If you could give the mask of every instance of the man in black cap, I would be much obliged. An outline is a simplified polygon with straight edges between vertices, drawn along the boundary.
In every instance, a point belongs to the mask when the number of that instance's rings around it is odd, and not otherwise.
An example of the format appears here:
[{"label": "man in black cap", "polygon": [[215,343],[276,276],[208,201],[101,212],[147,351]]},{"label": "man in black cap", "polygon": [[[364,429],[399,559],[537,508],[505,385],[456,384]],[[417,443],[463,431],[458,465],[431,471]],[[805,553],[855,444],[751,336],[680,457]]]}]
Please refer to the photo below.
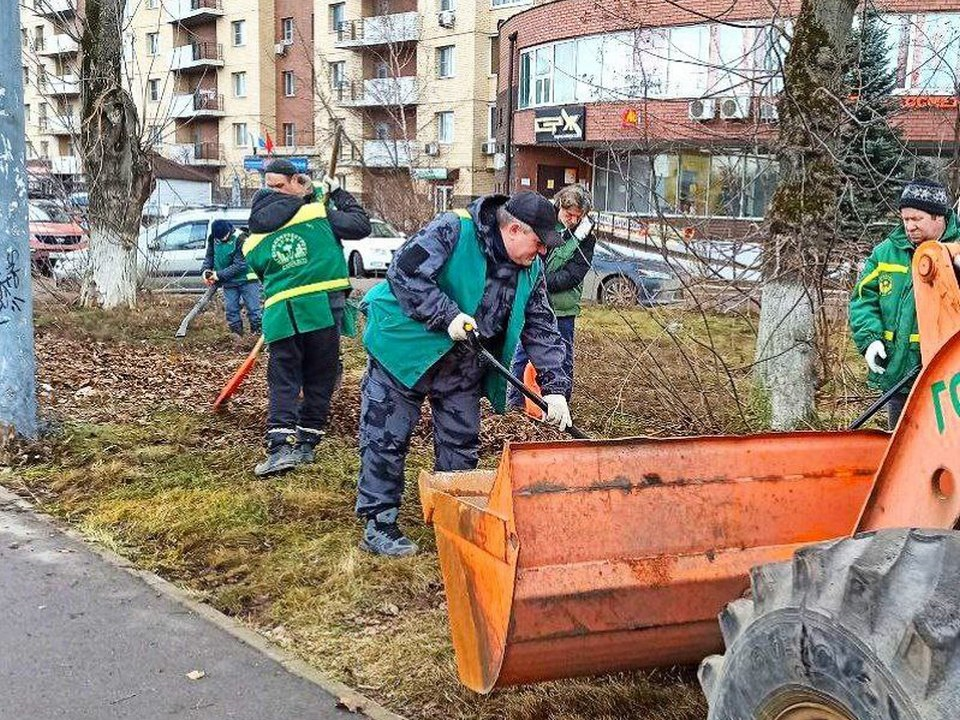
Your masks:
[{"label": "man in black cap", "polygon": [[[915,248],[923,242],[931,240],[954,242],[960,240],[956,217],[944,185],[922,180],[908,183],[903,189],[899,203],[901,224],[874,248],[865,265],[850,301],[850,322],[854,341],[869,368],[868,384],[886,392],[921,363],[915,300],[913,292],[911,265]],[[892,430],[896,425],[909,393],[909,386],[893,396],[888,405],[888,428]]]},{"label": "man in black cap", "polygon": [[572,423],[566,399],[570,381],[563,371],[564,345],[548,302],[540,254],[562,242],[556,230],[556,210],[549,201],[534,192],[521,192],[509,198],[500,194],[479,198],[466,210],[441,214],[399,248],[385,280],[367,293],[362,308],[368,317],[363,340],[370,358],[361,387],[360,447],[361,463],[356,511],[365,523],[362,547],[373,553],[392,557],[414,554],[418,547],[398,530],[397,520],[404,484],[405,456],[425,398],[430,399],[434,427],[435,467],[441,471],[473,469],[478,464],[480,399],[484,394],[498,413],[505,410],[506,381],[485,366],[478,351],[468,342],[470,330],[475,329],[484,346],[508,367],[520,340],[538,371],[538,380],[549,408],[545,420],[564,429]]}]

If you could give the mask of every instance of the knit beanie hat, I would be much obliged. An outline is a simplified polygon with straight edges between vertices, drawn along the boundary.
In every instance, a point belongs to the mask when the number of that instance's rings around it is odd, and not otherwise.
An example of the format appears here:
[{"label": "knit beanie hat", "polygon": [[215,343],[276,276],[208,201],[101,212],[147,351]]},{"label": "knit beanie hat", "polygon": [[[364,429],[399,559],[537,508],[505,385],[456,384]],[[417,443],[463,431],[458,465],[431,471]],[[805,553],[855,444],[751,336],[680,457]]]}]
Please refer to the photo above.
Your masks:
[{"label": "knit beanie hat", "polygon": [[228,221],[221,219],[213,221],[211,228],[211,232],[214,238],[219,239],[223,239],[229,236],[234,231],[234,226]]},{"label": "knit beanie hat", "polygon": [[924,180],[917,180],[909,183],[904,187],[899,203],[899,209],[910,208],[920,210],[935,216],[947,216],[951,205],[945,186],[935,182]]}]

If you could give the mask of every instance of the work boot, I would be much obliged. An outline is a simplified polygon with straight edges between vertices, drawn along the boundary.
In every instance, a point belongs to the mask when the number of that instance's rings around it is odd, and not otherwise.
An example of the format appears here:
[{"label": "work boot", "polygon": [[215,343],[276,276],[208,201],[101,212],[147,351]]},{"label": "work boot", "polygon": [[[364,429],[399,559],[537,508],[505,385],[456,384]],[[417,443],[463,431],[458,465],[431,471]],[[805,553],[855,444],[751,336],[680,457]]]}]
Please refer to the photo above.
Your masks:
[{"label": "work boot", "polygon": [[230,326],[231,340],[234,348],[241,349],[244,347],[243,328],[242,324],[231,324]]},{"label": "work boot", "polygon": [[297,426],[296,450],[299,454],[301,464],[309,464],[314,462],[315,458],[315,447],[323,438],[325,434],[323,430],[318,430]]},{"label": "work boot", "polygon": [[267,458],[262,462],[256,465],[254,471],[255,475],[259,477],[283,472],[293,469],[299,464],[300,456],[294,445],[296,436],[288,431],[268,432],[268,439],[269,449]]},{"label": "work boot", "polygon": [[397,524],[398,508],[391,508],[383,511],[372,517],[367,518],[362,541],[360,547],[368,552],[389,557],[400,557],[414,555],[419,550],[416,544],[404,536]]}]

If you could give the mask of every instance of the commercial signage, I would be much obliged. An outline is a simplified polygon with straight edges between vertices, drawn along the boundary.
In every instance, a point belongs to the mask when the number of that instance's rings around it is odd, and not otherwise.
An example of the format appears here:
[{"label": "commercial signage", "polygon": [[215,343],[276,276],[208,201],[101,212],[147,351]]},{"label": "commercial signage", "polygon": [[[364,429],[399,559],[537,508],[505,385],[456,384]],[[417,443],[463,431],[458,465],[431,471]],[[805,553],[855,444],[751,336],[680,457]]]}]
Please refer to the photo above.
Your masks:
[{"label": "commercial signage", "polygon": [[621,119],[621,128],[636,128],[640,125],[641,119],[641,112],[636,108],[632,107],[628,107],[621,111],[620,121]]},{"label": "commercial signage", "polygon": [[[243,163],[244,170],[249,171],[264,172],[264,166],[275,158],[262,156],[244,156]],[[306,173],[309,169],[308,157],[291,156],[284,159],[291,161],[297,172]]]},{"label": "commercial signage", "polygon": [[955,95],[946,95],[942,96],[903,96],[901,99],[902,107],[906,109],[921,109],[925,108],[944,109],[956,109],[958,106],[958,97]]},{"label": "commercial signage", "polygon": [[411,168],[411,174],[413,178],[421,180],[448,180],[448,173],[447,168]]},{"label": "commercial signage", "polygon": [[537,143],[549,144],[563,142],[581,141],[585,139],[585,105],[569,105],[553,108],[540,109],[535,111],[534,125],[535,139]]}]

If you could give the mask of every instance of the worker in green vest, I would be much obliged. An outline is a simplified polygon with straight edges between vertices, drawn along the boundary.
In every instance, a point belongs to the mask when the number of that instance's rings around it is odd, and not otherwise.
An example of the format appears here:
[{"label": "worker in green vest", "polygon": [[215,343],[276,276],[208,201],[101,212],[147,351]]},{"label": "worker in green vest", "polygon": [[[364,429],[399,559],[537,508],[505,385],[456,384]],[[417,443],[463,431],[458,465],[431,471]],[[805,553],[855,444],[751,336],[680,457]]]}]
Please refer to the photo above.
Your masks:
[{"label": "worker in green vest", "polygon": [[[574,331],[576,318],[580,313],[584,279],[591,267],[596,242],[593,232],[593,223],[588,214],[592,209],[592,200],[587,190],[577,183],[560,189],[552,199],[557,212],[557,229],[561,239],[561,246],[547,251],[545,259],[545,277],[550,305],[557,318],[558,330],[563,338],[565,351],[564,370],[570,379],[572,388],[574,369]],[[522,343],[517,349],[511,371],[522,380],[528,358]],[[521,408],[524,404],[524,397],[512,386],[507,390],[510,407]]]},{"label": "worker in green vest", "polygon": [[362,306],[368,318],[363,340],[370,359],[361,387],[360,447],[361,464],[356,511],[365,523],[361,547],[384,557],[415,554],[417,546],[400,531],[397,521],[404,485],[405,458],[425,397],[430,400],[434,430],[435,468],[441,471],[473,469],[478,461],[481,396],[486,396],[497,413],[505,410],[506,381],[488,368],[469,341],[469,328],[475,328],[485,348],[508,365],[521,339],[538,370],[538,381],[549,409],[545,419],[563,429],[572,423],[566,399],[570,382],[563,370],[564,349],[547,296],[540,253],[559,245],[554,207],[540,195],[527,191],[508,197],[496,194],[473,201],[468,210],[441,214],[399,248],[385,280],[367,293]]},{"label": "worker in green vest", "polygon": [[254,469],[257,476],[281,472],[313,460],[315,446],[321,440],[339,373],[340,328],[344,313],[345,292],[351,288],[340,239],[360,239],[370,234],[370,220],[363,208],[333,178],[323,178],[327,192],[323,201],[307,202],[305,196],[311,189],[300,182],[295,168],[288,160],[276,159],[267,166],[265,176],[267,187],[254,195],[249,224],[250,233],[242,247],[248,265],[263,281],[264,310],[261,329],[270,351],[267,372],[269,403],[266,442],[269,456]]},{"label": "worker in green vest", "polygon": [[[850,301],[850,323],[855,344],[864,357],[869,370],[868,384],[883,391],[891,389],[903,378],[921,364],[920,345],[911,267],[914,251],[920,243],[930,240],[957,242],[960,238],[956,217],[945,187],[938,183],[920,180],[908,183],[903,189],[899,203],[901,224],[873,249],[865,264]],[[891,398],[888,404],[888,428],[894,430],[911,388],[905,387]]]},{"label": "worker in green vest", "polygon": [[206,286],[215,286],[223,289],[225,314],[229,329],[234,338],[235,346],[243,342],[243,325],[241,313],[241,304],[245,307],[251,336],[258,337],[261,333],[261,288],[257,276],[247,268],[241,249],[245,233],[226,220],[218,219],[211,224],[211,233],[207,240],[207,249],[200,273]]}]

